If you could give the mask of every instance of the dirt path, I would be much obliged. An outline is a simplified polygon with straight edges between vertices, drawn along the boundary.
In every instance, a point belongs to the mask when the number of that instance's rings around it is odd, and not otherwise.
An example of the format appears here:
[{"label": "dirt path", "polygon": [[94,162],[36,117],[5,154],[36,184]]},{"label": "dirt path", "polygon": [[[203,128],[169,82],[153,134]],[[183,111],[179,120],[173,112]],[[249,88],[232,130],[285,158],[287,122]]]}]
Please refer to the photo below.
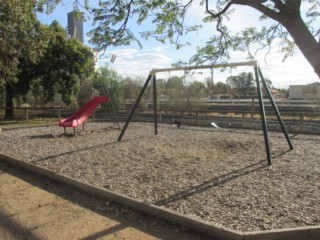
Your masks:
[{"label": "dirt path", "polygon": [[123,206],[98,198],[88,195],[77,190],[42,176],[36,175],[28,171],[14,167],[0,161],[0,239],[62,239],[70,240],[75,239],[91,240],[96,239],[110,239],[114,240],[135,239],[143,240],[156,239],[173,239],[188,240],[195,239],[202,240],[213,239],[180,227],[174,224],[154,218],[145,214],[133,211]]}]

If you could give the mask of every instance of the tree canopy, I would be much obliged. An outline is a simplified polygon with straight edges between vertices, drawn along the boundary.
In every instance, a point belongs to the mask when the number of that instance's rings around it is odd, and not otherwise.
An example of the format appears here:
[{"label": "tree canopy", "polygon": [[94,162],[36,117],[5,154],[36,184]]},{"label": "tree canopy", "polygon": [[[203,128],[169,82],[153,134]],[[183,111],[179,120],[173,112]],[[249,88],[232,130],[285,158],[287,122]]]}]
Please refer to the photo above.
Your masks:
[{"label": "tree canopy", "polygon": [[75,39],[66,39],[66,35],[64,29],[55,21],[48,27],[49,31],[53,34],[45,53],[38,64],[34,65],[34,78],[40,78],[41,80],[39,84],[43,87],[45,94],[43,97],[44,101],[51,101],[55,93],[60,93],[63,101],[67,104],[70,104],[72,100],[71,96],[77,93],[80,82],[89,76],[94,73],[94,55],[91,49]]},{"label": "tree canopy", "polygon": [[68,104],[72,103],[80,85],[80,82],[94,72],[94,55],[91,49],[74,39],[66,39],[66,35],[64,29],[55,21],[49,26],[40,26],[42,31],[44,32],[46,44],[41,55],[37,57],[37,62],[24,55],[17,59],[17,69],[12,73],[15,79],[10,81],[10,78],[5,82],[6,90],[6,109],[5,118],[13,118],[13,99],[16,97],[26,95],[32,87],[34,93],[40,96],[43,102],[52,101],[56,93],[61,94],[62,101]]},{"label": "tree canopy", "polygon": [[[179,48],[189,43],[183,41],[183,36],[193,31],[197,31],[205,25],[212,23],[212,36],[206,43],[205,47],[198,48],[198,53],[187,63],[180,64],[226,63],[229,59],[232,51],[242,51],[247,52],[249,57],[253,58],[259,49],[270,49],[276,44],[284,54],[284,58],[289,57],[294,51],[297,45],[320,78],[320,44],[318,40],[320,31],[317,21],[320,15],[320,5],[318,0],[200,0],[119,0],[113,1],[101,0],[97,3],[89,0],[72,0],[75,9],[80,11],[81,7],[87,9],[93,16],[95,27],[90,33],[91,41],[96,51],[103,52],[110,46],[116,46],[127,45],[134,41],[141,45],[140,40],[154,38],[163,43],[170,43]],[[39,85],[44,88],[44,99],[50,99],[55,91],[61,93],[65,102],[70,103],[70,94],[77,90],[79,79],[89,75],[93,68],[92,60],[93,56],[90,50],[74,40],[67,40],[62,37],[64,31],[57,26],[52,25],[51,29],[55,29],[56,35],[38,22],[36,18],[36,11],[42,11],[51,12],[57,4],[64,0],[0,0],[0,45],[0,88],[6,88],[7,107],[12,107],[12,99],[14,95],[28,90],[32,80],[35,88]],[[255,27],[248,27],[237,33],[230,31],[228,27],[228,19],[233,17],[232,13],[237,10],[239,6],[250,8],[261,14],[259,20],[263,21],[272,19],[266,24],[259,24]],[[186,21],[190,10],[195,6],[203,8],[203,22],[194,24],[190,21]],[[149,30],[140,32],[131,30],[136,26],[145,23],[151,23]]]},{"label": "tree canopy", "polygon": [[0,84],[4,86],[6,82],[15,82],[17,79],[17,75],[19,72],[19,60],[23,58],[30,60],[28,61],[36,62],[43,52],[46,46],[46,41],[41,30],[41,25],[37,20],[35,14],[34,1],[28,0],[12,0],[8,1],[4,0],[0,0],[0,31],[1,35],[0,40]]},{"label": "tree canopy", "polygon": [[31,63],[36,63],[42,55],[47,47],[48,39],[46,33],[39,22],[37,21],[35,13],[35,2],[31,0],[14,0],[10,1],[0,0],[0,43],[1,47],[0,52],[0,86],[5,87],[6,95],[6,112],[5,116],[9,118],[13,116],[13,108],[14,86],[17,84],[18,78],[21,73],[21,61],[27,61]]},{"label": "tree canopy", "polygon": [[234,92],[240,97],[246,98],[255,95],[255,82],[253,76],[254,75],[250,72],[246,73],[247,72],[243,72],[235,76],[231,76],[227,78],[227,82],[233,91]]},{"label": "tree canopy", "polygon": [[[95,45],[96,51],[105,51],[107,47],[112,46],[128,45],[132,41],[139,41],[140,37],[148,39],[152,37],[163,43],[169,42],[179,48],[187,43],[181,41],[181,37],[192,31],[197,31],[203,24],[187,24],[186,17],[191,8],[198,4],[203,10],[203,23],[213,23],[212,36],[207,42],[205,47],[198,49],[198,53],[190,59],[190,63],[200,64],[205,62],[216,63],[223,63],[229,60],[231,51],[242,51],[247,52],[249,57],[253,58],[258,50],[264,48],[269,49],[276,44],[284,54],[284,58],[293,54],[296,45],[299,48],[320,78],[320,45],[317,39],[320,34],[320,29],[315,29],[315,23],[320,14],[318,0],[203,0],[199,1],[191,0],[125,0],[109,1],[103,0],[99,1],[98,7],[89,8],[90,1],[84,0],[82,6],[90,10],[94,17],[96,28],[91,31],[91,43]],[[240,6],[244,6],[255,10],[261,14],[260,20],[273,20],[273,24],[263,24],[261,28],[249,27],[238,33],[231,32],[228,28],[228,19],[233,17],[232,13]],[[153,24],[153,28],[143,32],[139,32],[139,37],[132,29],[133,22],[140,26],[145,20]],[[48,0],[49,5],[56,4],[58,0]],[[79,0],[74,0],[75,6],[81,5]],[[302,10],[302,6],[307,8]]]},{"label": "tree canopy", "polygon": [[122,77],[115,71],[106,66],[104,67],[100,67],[96,72],[94,75],[93,81],[93,85],[97,84],[99,85],[103,85],[107,90],[110,98],[115,108],[119,108],[123,107],[124,103],[123,94],[123,90]]}]

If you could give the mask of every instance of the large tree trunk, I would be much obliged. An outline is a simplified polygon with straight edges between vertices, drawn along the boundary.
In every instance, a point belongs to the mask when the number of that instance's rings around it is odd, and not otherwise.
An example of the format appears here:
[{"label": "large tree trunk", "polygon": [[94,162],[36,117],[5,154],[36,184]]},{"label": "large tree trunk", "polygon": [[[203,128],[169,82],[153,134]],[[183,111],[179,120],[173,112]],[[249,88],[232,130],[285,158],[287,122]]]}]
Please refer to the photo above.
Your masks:
[{"label": "large tree trunk", "polygon": [[294,40],[296,44],[303,54],[308,61],[314,69],[315,72],[318,76],[320,79],[320,43],[318,43],[307,27],[299,14],[297,14],[292,17],[293,16],[282,17],[281,22],[286,28]]},{"label": "large tree trunk", "polygon": [[5,119],[12,119],[14,116],[13,102],[14,96],[14,90],[12,86],[7,81],[6,86],[6,94],[5,111]]}]

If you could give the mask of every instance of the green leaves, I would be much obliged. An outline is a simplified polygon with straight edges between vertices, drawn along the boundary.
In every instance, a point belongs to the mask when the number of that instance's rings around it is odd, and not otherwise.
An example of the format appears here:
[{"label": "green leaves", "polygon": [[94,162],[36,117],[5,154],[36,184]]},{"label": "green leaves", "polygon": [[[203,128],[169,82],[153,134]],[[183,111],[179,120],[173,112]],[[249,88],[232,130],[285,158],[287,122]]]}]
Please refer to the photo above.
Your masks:
[{"label": "green leaves", "polygon": [[94,75],[93,84],[94,85],[96,84],[105,86],[107,88],[111,98],[112,102],[116,109],[117,108],[122,108],[124,103],[123,92],[122,78],[117,72],[113,70],[108,68],[108,66],[104,66],[106,67],[100,67]]},{"label": "green leaves", "polygon": [[[95,50],[98,51],[105,51],[106,48],[110,46],[115,46],[128,45],[131,41],[135,41],[140,45],[139,38],[140,37],[147,39],[151,37],[163,43],[168,42],[175,45],[178,48],[182,46],[180,39],[185,33],[198,30],[200,25],[188,26],[184,24],[187,10],[189,8],[192,1],[184,4],[183,1],[153,0],[129,0],[118,0],[116,1],[100,1],[100,8],[94,9],[92,11],[95,15],[94,21],[97,27],[90,32],[91,39],[91,43],[96,45]],[[154,26],[149,30],[140,31],[140,36],[135,35],[130,29],[133,23],[134,21],[137,25],[141,25],[145,22],[151,23]]]},{"label": "green leaves", "polygon": [[36,19],[34,5],[34,1],[30,0],[14,0],[10,1],[0,0],[0,33],[1,31],[0,43],[1,47],[0,52],[0,60],[1,64],[0,75],[0,79],[4,79],[6,81],[17,81],[16,77],[19,71],[18,67],[19,59],[23,57],[35,62],[43,52],[43,48],[46,44],[42,34],[41,28]]},{"label": "green leaves", "polygon": [[235,76],[228,77],[227,82],[227,84],[229,84],[233,90],[234,91],[236,91],[237,95],[244,98],[252,96],[255,94],[254,81],[254,80],[253,76],[251,72],[247,73],[245,72],[243,72]]},{"label": "green leaves", "polygon": [[49,26],[43,27],[49,40],[47,46],[43,55],[34,63],[25,58],[20,59],[19,67],[20,71],[18,78],[19,80],[15,86],[16,88],[16,94],[25,94],[29,90],[31,85],[36,94],[41,94],[35,98],[41,98],[44,103],[53,100],[56,93],[60,93],[64,102],[67,104],[71,104],[73,95],[77,93],[80,83],[94,72],[94,55],[90,48],[87,47],[75,39],[71,39],[67,40],[64,29],[55,21]]}]

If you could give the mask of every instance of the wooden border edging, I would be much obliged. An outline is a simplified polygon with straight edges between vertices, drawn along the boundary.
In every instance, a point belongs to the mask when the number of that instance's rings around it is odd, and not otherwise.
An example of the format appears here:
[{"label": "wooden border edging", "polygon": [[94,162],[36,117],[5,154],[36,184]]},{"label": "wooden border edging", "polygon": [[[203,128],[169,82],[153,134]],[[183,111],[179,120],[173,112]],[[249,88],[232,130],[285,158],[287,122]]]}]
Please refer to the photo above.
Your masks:
[{"label": "wooden border edging", "polygon": [[320,226],[310,226],[306,227],[302,227],[292,228],[280,229],[270,230],[251,232],[245,232],[244,235],[244,240],[319,240],[320,238]]},{"label": "wooden border edging", "polygon": [[7,156],[0,153],[0,160],[3,160],[9,163],[29,170],[36,173],[43,175],[60,182],[83,191],[127,206],[133,209],[167,220],[198,231],[213,237],[224,240],[303,240],[319,240],[320,232],[320,226],[315,226],[292,228],[269,230],[249,232],[239,232],[223,227],[213,225],[201,220],[195,219],[185,215],[148,203],[113,192],[103,188],[97,187],[88,183],[76,180],[67,176],[62,175],[48,169]]},{"label": "wooden border edging", "polygon": [[155,205],[146,203],[140,200],[135,199],[98,187],[94,186],[88,183],[85,183],[63,175],[54,172],[48,169],[37,166],[33,164],[18,160],[12,157],[7,156],[0,153],[0,159],[17,166],[22,167],[31,171],[48,177],[91,194],[125,205],[135,210],[149,214],[181,225],[198,231],[211,236],[215,237],[219,239],[238,240],[243,240],[243,234],[223,227],[214,226],[203,221],[192,218],[182,214],[177,213],[171,210],[159,207]]}]

